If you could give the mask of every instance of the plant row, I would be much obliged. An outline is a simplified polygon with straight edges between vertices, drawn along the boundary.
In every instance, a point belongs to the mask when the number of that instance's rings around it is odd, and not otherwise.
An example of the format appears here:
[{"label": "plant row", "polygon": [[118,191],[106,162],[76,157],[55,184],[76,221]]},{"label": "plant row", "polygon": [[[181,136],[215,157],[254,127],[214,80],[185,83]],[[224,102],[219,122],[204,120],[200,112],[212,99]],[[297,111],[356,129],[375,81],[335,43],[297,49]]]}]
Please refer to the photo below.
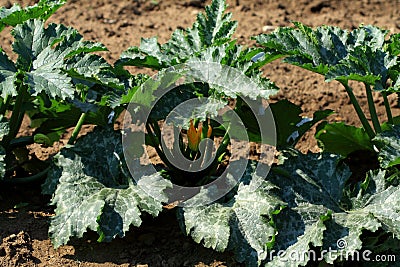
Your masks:
[{"label": "plant row", "polygon": [[[351,31],[332,26],[309,27],[296,21],[293,27],[280,27],[271,33],[252,37],[258,44],[250,47],[239,46],[232,37],[237,26],[230,13],[225,13],[225,0],[214,0],[188,29],[175,31],[166,43],[160,44],[156,38],[142,38],[139,47],[130,47],[112,65],[97,52],[108,51],[101,43],[87,41],[74,29],[61,24],[44,22],[67,1],[40,0],[36,5],[23,8],[18,5],[0,9],[0,29],[11,26],[13,56],[0,51],[0,178],[4,184],[22,183],[43,178],[42,192],[52,196],[51,204],[55,206],[55,215],[50,220],[49,235],[55,247],[66,244],[72,237],[82,237],[87,230],[97,231],[100,241],[110,241],[118,236],[122,238],[131,226],[140,227],[144,212],[156,217],[167,203],[173,205],[183,232],[206,247],[219,251],[232,250],[238,262],[251,266],[303,266],[310,263],[310,256],[301,257],[294,261],[291,256],[310,250],[318,251],[325,262],[341,264],[360,251],[368,249],[375,253],[394,254],[400,261],[400,117],[393,115],[388,96],[400,93],[400,34],[394,34],[375,26],[361,26]],[[264,103],[280,89],[262,73],[262,67],[277,59],[324,76],[327,82],[336,80],[345,89],[362,126],[358,127],[340,122],[330,123],[327,119],[333,110],[316,110],[311,118],[302,117],[302,108],[284,99],[254,109],[253,103]],[[277,152],[269,167],[260,160],[247,160],[241,173],[224,195],[211,200],[205,205],[195,205],[216,193],[213,183],[234,164],[234,140],[273,146]],[[36,143],[50,147],[72,128],[72,133],[67,146],[49,160],[41,162],[29,155],[26,145]],[[179,168],[171,161],[176,155],[163,145],[163,126],[170,120],[175,130],[176,148],[190,164],[190,169]],[[297,142],[314,125],[321,152],[304,154],[295,149]],[[183,205],[172,204],[168,192],[177,186],[199,188],[198,192]],[[153,147],[163,163],[147,174],[147,165],[139,162],[140,154],[148,147]],[[129,123],[140,121],[144,133],[138,137],[127,129],[115,130],[118,121],[127,114],[131,115]],[[364,87],[368,101],[368,114],[364,113],[353,91],[350,81],[358,82]],[[372,95],[377,91],[385,104],[386,118],[378,118]],[[159,72],[155,77],[127,72],[126,66],[145,67]],[[33,134],[26,136],[18,135],[25,116],[30,118]],[[197,101],[196,108],[189,112],[176,109],[180,104],[193,99]],[[83,125],[96,125],[92,132],[77,139]],[[233,106],[220,120],[216,120],[221,107]],[[274,126],[272,135],[264,136],[263,124]],[[220,144],[212,153],[205,153],[213,145],[206,142],[210,139]],[[341,247],[337,240],[343,240],[347,246]],[[183,84],[178,81],[191,76]],[[355,154],[361,158],[354,162]]]}]

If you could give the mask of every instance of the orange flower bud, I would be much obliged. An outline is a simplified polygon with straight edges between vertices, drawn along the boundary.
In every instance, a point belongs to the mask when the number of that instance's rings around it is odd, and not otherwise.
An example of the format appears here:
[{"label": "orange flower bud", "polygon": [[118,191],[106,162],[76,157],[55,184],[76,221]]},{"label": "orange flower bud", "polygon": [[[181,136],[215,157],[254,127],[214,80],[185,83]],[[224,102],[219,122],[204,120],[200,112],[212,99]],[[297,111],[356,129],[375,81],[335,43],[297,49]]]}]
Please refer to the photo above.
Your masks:
[{"label": "orange flower bud", "polygon": [[208,124],[207,138],[211,138],[210,137],[212,133],[212,127],[209,125]]},{"label": "orange flower bud", "polygon": [[193,151],[198,151],[198,147],[201,140],[201,136],[202,126],[200,126],[197,130],[194,126],[193,120],[190,121],[190,126],[188,132],[188,142],[189,148]]},{"label": "orange flower bud", "polygon": [[[200,141],[204,138],[205,138],[203,133],[202,130],[202,125],[201,125],[196,129],[194,126],[193,120],[190,121],[190,126],[188,130],[188,142],[189,148],[193,151],[198,151]],[[210,137],[212,133],[212,128],[209,124],[208,126],[207,133],[207,138],[211,138]]]}]

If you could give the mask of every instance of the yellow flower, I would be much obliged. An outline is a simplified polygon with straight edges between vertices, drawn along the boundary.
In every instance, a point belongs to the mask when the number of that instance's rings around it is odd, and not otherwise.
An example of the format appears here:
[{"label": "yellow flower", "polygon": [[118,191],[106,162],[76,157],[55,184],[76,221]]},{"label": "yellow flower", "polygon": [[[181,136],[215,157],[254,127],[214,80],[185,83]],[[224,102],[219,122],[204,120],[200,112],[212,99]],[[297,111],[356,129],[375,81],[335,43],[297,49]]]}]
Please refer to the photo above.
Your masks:
[{"label": "yellow flower", "polygon": [[[200,141],[204,138],[202,135],[202,125],[201,125],[196,129],[194,125],[193,120],[190,120],[190,126],[188,130],[188,142],[189,148],[193,151],[198,151]],[[212,131],[212,127],[210,126],[208,126],[207,134],[207,138],[209,138],[211,135]]]}]

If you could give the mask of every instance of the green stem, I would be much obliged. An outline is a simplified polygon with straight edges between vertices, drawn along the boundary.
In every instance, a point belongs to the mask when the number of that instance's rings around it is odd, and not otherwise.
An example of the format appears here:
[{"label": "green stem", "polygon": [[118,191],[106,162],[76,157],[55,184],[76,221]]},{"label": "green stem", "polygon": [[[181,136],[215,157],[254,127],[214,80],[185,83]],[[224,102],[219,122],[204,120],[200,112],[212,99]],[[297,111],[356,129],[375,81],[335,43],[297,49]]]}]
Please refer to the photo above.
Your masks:
[{"label": "green stem", "polygon": [[[161,159],[170,169],[174,169],[174,168],[169,162],[163,151],[161,149],[159,145],[156,144],[161,144],[161,140],[160,139],[158,143],[156,139],[155,141],[155,132],[156,130],[153,131],[148,123],[146,123],[146,129],[148,133],[148,134],[152,140],[152,143],[155,144],[154,148],[155,148],[157,153]],[[155,126],[153,125],[158,123],[156,122],[152,124],[152,128],[153,127]]]},{"label": "green stem", "polygon": [[154,132],[159,140],[160,140],[160,144],[161,142],[161,129],[160,129],[157,121],[151,123],[152,127],[154,130]]},{"label": "green stem", "polygon": [[229,145],[230,141],[229,132],[230,128],[229,126],[225,133],[223,139],[216,152],[215,158],[215,162],[216,164],[219,158],[226,150],[228,145]]},{"label": "green stem", "polygon": [[3,145],[7,150],[11,141],[15,138],[18,133],[21,126],[24,114],[23,107],[22,109],[27,93],[27,87],[21,84],[19,87],[19,91],[17,96],[16,99],[9,122],[10,128],[8,133],[3,139]]},{"label": "green stem", "polygon": [[2,182],[10,184],[24,184],[34,182],[39,180],[45,177],[50,169],[50,167],[47,167],[47,168],[40,172],[34,175],[26,177],[22,177],[9,179],[4,179]]},{"label": "green stem", "polygon": [[354,108],[362,124],[364,129],[370,138],[370,139],[374,138],[376,134],[374,132],[372,128],[364,114],[353,92],[352,88],[348,85],[347,81],[341,81],[342,85],[344,86]]},{"label": "green stem", "polygon": [[75,141],[81,129],[85,119],[87,113],[82,113],[76,125],[68,142],[68,144],[72,145]]},{"label": "green stem", "polygon": [[389,124],[394,124],[393,118],[390,105],[387,97],[387,93],[383,92],[382,95],[384,100],[384,104],[386,111]]},{"label": "green stem", "polygon": [[364,84],[365,86],[368,103],[370,113],[372,122],[376,133],[380,133],[382,131],[380,125],[375,106],[371,88],[369,84],[365,83]]},{"label": "green stem", "polygon": [[21,147],[35,143],[34,142],[34,137],[32,136],[23,136],[21,137],[15,138],[10,142],[9,147],[12,149],[16,147]]}]

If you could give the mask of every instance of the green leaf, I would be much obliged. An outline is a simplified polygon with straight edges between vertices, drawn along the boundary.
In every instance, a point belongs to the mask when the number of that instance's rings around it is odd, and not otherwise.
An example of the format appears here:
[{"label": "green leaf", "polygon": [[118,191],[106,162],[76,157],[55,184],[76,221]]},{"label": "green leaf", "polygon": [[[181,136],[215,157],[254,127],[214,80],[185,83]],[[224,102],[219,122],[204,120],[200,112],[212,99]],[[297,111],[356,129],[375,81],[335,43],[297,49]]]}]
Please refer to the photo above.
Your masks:
[{"label": "green leaf", "polygon": [[400,33],[395,33],[397,34],[391,34],[389,39],[387,51],[392,55],[397,56],[400,54]]},{"label": "green leaf", "polygon": [[366,150],[373,151],[373,145],[369,137],[365,132],[363,128],[359,128],[354,126],[347,125],[341,122],[337,123],[327,123],[319,126],[315,136],[318,141],[319,146],[326,152],[330,152],[332,153],[339,154],[345,157],[351,153],[357,151],[361,151]]},{"label": "green leaf", "polygon": [[111,65],[106,62],[103,58],[97,55],[91,54],[85,54],[74,57],[68,64],[66,68],[68,75],[76,80],[81,80],[110,87],[119,89],[123,89],[124,85],[120,83],[119,79],[118,79],[114,73]]},{"label": "green leaf", "polygon": [[41,134],[35,134],[34,137],[34,142],[36,143],[43,144],[47,146],[51,146],[52,145],[54,141],[51,140],[47,135]]},{"label": "green leaf", "polygon": [[179,29],[174,32],[168,42],[162,45],[158,44],[156,37],[150,38],[142,38],[139,47],[131,47],[121,55],[121,58],[115,63],[116,67],[120,67],[128,65],[147,67],[158,70],[164,68],[185,62],[189,58],[200,53],[205,49],[212,46],[220,46],[230,40],[236,28],[237,24],[235,21],[231,21],[232,14],[228,13],[224,14],[226,7],[225,0],[213,0],[211,5],[206,7],[206,14],[199,13],[196,21],[191,28],[189,28],[184,31]]},{"label": "green leaf", "polygon": [[[192,110],[178,114],[179,123],[175,126],[186,126],[189,119],[198,119],[204,121],[206,115],[215,117],[227,102],[228,98],[238,99],[245,98],[253,102],[258,101],[259,106],[263,106],[259,98],[267,98],[277,90],[272,83],[268,85],[264,84],[256,84],[251,77],[247,77],[240,69],[232,68],[218,63],[200,61],[193,59],[186,64],[175,69],[164,69],[155,77],[147,80],[138,88],[134,92],[130,101],[130,112],[135,113],[141,110],[151,108],[150,117],[154,120],[164,119],[172,110],[180,104],[190,99],[199,99],[198,105]],[[178,83],[182,77],[189,79],[188,84],[181,85]],[[203,97],[209,100],[203,101],[198,97]],[[182,108],[191,109],[187,105]]]},{"label": "green leaf", "polygon": [[[169,113],[171,109],[177,106],[171,104],[181,103],[188,98],[188,94],[192,96],[192,92],[188,92],[187,90],[179,90],[179,87],[177,87],[176,82],[183,76],[181,73],[173,71],[166,71],[162,70],[156,77],[147,79],[139,88],[137,88],[129,101],[131,104],[130,111],[135,112],[141,111],[141,109],[152,109],[151,117],[155,119],[165,118],[165,115]],[[171,97],[171,93],[167,88],[177,88],[173,90],[178,92],[176,93],[172,92],[172,99]],[[160,101],[160,103],[156,102],[159,96],[163,96]],[[139,109],[136,109],[136,105],[140,107]],[[184,93],[180,94],[178,93],[184,91]]]},{"label": "green leaf", "polygon": [[318,111],[313,114],[313,118],[302,117],[301,115],[303,112],[300,107],[294,104],[287,100],[282,100],[275,103],[270,104],[271,109],[273,113],[276,127],[277,131],[277,146],[280,147],[295,146],[302,136],[314,125],[318,122],[324,119],[334,112],[331,110]]},{"label": "green leaf", "polygon": [[218,251],[223,251],[227,249],[234,250],[236,257],[239,262],[246,262],[248,266],[259,265],[266,257],[269,244],[273,242],[276,232],[272,224],[270,224],[271,214],[279,210],[284,203],[272,195],[267,193],[274,188],[270,183],[255,174],[255,164],[250,164],[247,169],[241,182],[238,187],[236,196],[232,199],[225,203],[214,203],[207,206],[194,206],[182,208],[182,216],[184,220],[185,230],[198,243],[202,242],[205,247],[212,248]]},{"label": "green leaf", "polygon": [[197,17],[198,27],[200,31],[200,36],[204,43],[208,46],[214,44],[219,45],[226,41],[230,39],[234,32],[238,24],[234,21],[231,21],[232,14],[230,13],[224,14],[226,7],[225,0],[213,0],[210,6],[206,6],[205,10],[207,14],[199,13]]},{"label": "green leaf", "polygon": [[[378,171],[376,172],[369,172],[367,176],[368,186],[365,190],[360,189],[351,200],[352,204],[352,209],[346,213],[332,214],[333,222],[330,224],[329,233],[326,234],[324,248],[330,247],[337,250],[330,255],[326,255],[327,262],[332,263],[333,260],[338,257],[345,259],[362,248],[362,241],[359,237],[364,229],[374,232],[380,227],[386,232],[393,234],[398,240],[400,236],[399,227],[400,223],[398,206],[400,202],[399,198],[400,194],[399,187],[387,186],[385,180],[385,171]],[[343,250],[334,245],[338,239],[345,240],[346,246]]]},{"label": "green leaf", "polygon": [[170,64],[170,59],[160,51],[160,46],[157,42],[157,37],[151,38],[141,38],[140,47],[131,47],[122,53],[119,60],[114,64],[118,67],[127,66],[137,66],[146,67],[158,70],[164,68]]},{"label": "green leaf", "polygon": [[[158,119],[165,118],[168,114],[168,123],[172,123],[176,127],[181,127],[187,130],[191,119],[196,119],[200,121],[206,121],[210,117],[218,117],[218,111],[226,107],[227,103],[226,101],[222,101],[211,97],[209,98],[205,98],[198,101],[195,106],[188,105],[184,106],[180,106],[174,109],[174,111],[169,114],[165,112],[163,115],[157,107],[156,105],[154,114],[155,113],[159,116]],[[174,99],[171,95],[168,95],[166,101],[162,101],[160,104],[170,103],[178,105]],[[157,118],[152,113],[151,115],[152,118]],[[180,96],[181,97],[175,99],[181,99],[184,97]],[[178,94],[181,92],[173,91]],[[163,111],[167,111],[165,107]],[[185,94],[186,92],[182,90]],[[170,107],[175,107],[171,105]]]},{"label": "green leaf", "polygon": [[125,86],[121,89],[107,88],[109,89],[102,92],[102,96],[100,104],[103,105],[109,106],[113,109],[121,106],[125,106],[131,102],[131,100],[137,91],[150,77],[145,74],[139,74],[135,76],[129,74],[128,77],[121,78],[124,82]]},{"label": "green leaf", "polygon": [[[364,230],[374,232],[380,229],[399,237],[400,216],[398,208],[400,201],[400,188],[386,185],[385,171],[370,172],[363,186],[359,186],[352,192],[348,202],[345,190],[345,184],[351,174],[347,166],[339,163],[339,157],[327,154],[318,155],[312,154],[287,155],[283,164],[274,168],[268,180],[280,190],[278,194],[288,205],[282,212],[273,217],[278,231],[274,251],[283,250],[285,256],[297,249],[297,253],[307,253],[310,244],[329,252],[324,255],[327,262],[332,264],[337,258],[345,259],[363,248],[361,235]],[[286,262],[287,266],[305,265],[310,259],[306,258],[299,261]],[[271,265],[279,264],[279,258],[273,258]],[[339,248],[339,241],[347,245]],[[323,231],[323,239],[320,238]]]},{"label": "green leaf", "polygon": [[397,58],[381,50],[375,50],[368,46],[359,46],[349,53],[349,55],[338,64],[332,67],[326,75],[325,77],[327,81],[335,80],[344,81],[353,80],[363,82],[371,85],[380,90],[386,87],[386,82],[389,77],[388,71],[392,67],[397,64]]},{"label": "green leaf", "polygon": [[17,67],[26,71],[24,82],[29,86],[29,90],[32,95],[36,95],[44,91],[49,96],[54,98],[59,97],[63,99],[68,98],[73,98],[75,90],[72,80],[64,71],[67,67],[65,59],[73,57],[78,53],[92,52],[105,50],[104,45],[82,41],[82,37],[76,30],[60,25],[50,24],[48,28],[44,28],[44,22],[40,20],[28,20],[23,24],[17,25],[13,31],[13,35],[15,39],[13,46],[14,51],[18,54]]},{"label": "green leaf", "polygon": [[400,125],[394,125],[391,130],[385,131],[377,135],[373,140],[377,146],[379,151],[378,156],[380,163],[382,168],[388,168],[400,164]]},{"label": "green leaf", "polygon": [[[248,75],[246,75],[246,69],[243,69],[240,62],[231,62],[230,66],[226,64],[220,64],[227,59],[221,51],[226,47],[222,46],[220,47],[207,49],[200,59],[198,58],[192,58],[187,62],[188,74],[199,80],[209,82],[211,88],[218,94],[235,99],[239,96],[254,100],[261,98],[267,99],[278,92],[278,89],[275,84],[266,79],[265,80],[259,77],[257,72],[252,72]],[[219,60],[207,55],[208,51],[221,57]],[[235,81],[231,79],[236,78]]]},{"label": "green leaf", "polygon": [[[267,98],[271,95],[276,93],[278,89],[269,79],[265,78],[259,68],[273,59],[275,55],[266,54],[259,48],[244,48],[235,44],[231,39],[233,33],[236,27],[236,22],[231,21],[231,14],[225,14],[225,0],[214,0],[206,9],[206,14],[199,14],[196,21],[191,28],[185,31],[179,30],[175,31],[168,42],[162,45],[158,43],[156,38],[150,38],[142,39],[139,47],[132,47],[122,54],[120,59],[115,65],[119,69],[126,65],[148,67],[159,70],[184,63],[190,67],[184,69],[201,81],[210,81],[210,89],[208,93],[201,92],[200,95],[206,97],[217,95],[219,96],[214,98],[245,96],[254,99],[258,97]],[[169,104],[186,101],[191,94],[195,95],[199,92],[194,88],[193,94],[187,89],[183,95],[176,93],[177,99],[170,99],[164,98],[158,105],[163,110],[175,107]],[[149,92],[155,91],[157,84],[153,83],[150,90],[144,90],[134,89],[134,98],[143,92],[147,95],[142,98],[150,100]],[[234,86],[225,86],[232,83],[232,79],[235,71],[237,71],[236,75],[245,74],[249,79],[234,79]],[[235,68],[230,71],[220,69],[220,65],[225,65]],[[182,68],[181,64],[178,68]]]},{"label": "green leaf", "polygon": [[[321,218],[316,221],[305,225],[304,233],[298,237],[297,242],[287,247],[283,256],[278,256],[271,258],[273,259],[264,266],[268,267],[279,266],[285,267],[290,266],[305,266],[310,259],[306,252],[310,249],[311,244],[315,247],[322,246],[323,242],[323,238],[324,232],[326,228],[324,224],[324,219]],[[294,260],[293,259],[297,260],[294,262],[290,262]],[[298,259],[294,258],[298,256]],[[305,253],[304,255],[301,253]]]},{"label": "green leaf", "polygon": [[277,28],[273,33],[260,35],[256,37],[258,43],[267,48],[267,51],[278,56],[286,56],[285,61],[291,64],[299,66],[312,71],[326,76],[326,81],[337,80],[355,80],[365,82],[372,85],[376,85],[376,89],[382,90],[388,77],[388,69],[396,64],[396,57],[385,52],[385,37],[388,32],[377,27],[369,25],[358,28],[350,32],[337,27],[327,26],[321,26],[313,29],[298,22],[293,22],[297,28]]},{"label": "green leaf", "polygon": [[204,240],[204,247],[211,248],[217,251],[224,251],[228,245],[230,233],[229,219],[231,212],[231,207],[218,204],[212,204],[205,207],[184,208],[184,215],[186,234],[190,234],[195,242],[200,243]]},{"label": "green leaf", "polygon": [[14,4],[11,8],[8,9],[4,7],[0,7],[0,31],[6,26],[15,26],[24,22],[30,19],[36,18],[46,20],[62,6],[66,3],[66,0],[40,0],[38,3],[32,6],[29,6],[22,9],[18,4]]},{"label": "green leaf", "polygon": [[[230,43],[205,49],[200,55],[191,57],[186,63],[191,69],[189,73],[195,73],[195,77],[199,79],[206,80],[211,82],[211,86],[215,85],[215,89],[226,96],[234,98],[239,95],[252,99],[259,97],[267,99],[272,95],[276,94],[279,90],[277,86],[267,78],[261,76],[262,72],[258,69],[259,63],[253,61],[251,55],[254,55],[254,52],[259,52],[259,50],[243,49],[243,47]],[[231,67],[227,69],[224,65]],[[241,76],[241,79],[236,78]]]},{"label": "green leaf", "polygon": [[339,164],[340,157],[336,155],[326,153],[320,154],[311,154],[304,155],[300,154],[292,156],[285,160],[283,165],[277,166],[274,170],[280,175],[271,177],[271,181],[282,190],[283,200],[291,206],[296,206],[296,203],[308,203],[325,207],[333,211],[340,211],[341,209],[339,204],[342,198],[344,188],[347,181],[351,174],[349,168],[343,164]]},{"label": "green leaf", "polygon": [[360,46],[366,46],[370,47],[372,51],[382,50],[384,45],[386,36],[390,31],[371,25],[363,25],[358,28],[353,30],[350,34],[349,39],[349,43],[353,49],[354,48]]},{"label": "green leaf", "polygon": [[[162,209],[162,202],[168,200],[163,192],[167,187],[171,186],[170,182],[165,180],[158,174],[150,176],[141,177],[138,183],[134,182],[128,171],[123,158],[121,134],[110,128],[98,129],[77,141],[74,147],[65,148],[55,156],[54,165],[43,188],[51,188],[54,184],[58,184],[51,203],[56,206],[55,215],[51,220],[49,231],[50,237],[55,247],[66,244],[72,236],[80,237],[89,229],[99,232],[100,241],[111,241],[115,236],[123,237],[130,225],[139,226],[141,222],[141,217],[142,210],[156,217]],[[160,196],[158,200],[150,197],[148,189],[152,195]]]},{"label": "green leaf", "polygon": [[0,84],[1,96],[4,100],[5,99],[9,96],[16,96],[17,92],[14,84],[17,79],[16,77],[16,73],[17,71],[14,64],[7,56],[4,52],[4,51],[0,49]]},{"label": "green leaf", "polygon": [[[288,253],[296,249],[307,250],[312,245],[316,247],[322,246],[326,229],[325,222],[330,220],[332,211],[342,212],[341,201],[346,182],[351,174],[348,168],[343,165],[338,165],[339,157],[327,154],[319,155],[309,154],[305,155],[292,156],[286,159],[283,165],[273,169],[274,173],[265,180],[252,172],[252,164],[247,170],[237,190],[236,196],[227,202],[223,203],[218,202],[205,207],[183,207],[183,216],[185,220],[186,232],[192,235],[196,242],[203,242],[205,246],[220,250],[225,248],[228,241],[228,248],[233,250],[238,261],[245,262],[249,266],[256,266],[268,261],[271,266],[280,264],[274,253],[281,249]],[[291,266],[306,265],[308,257],[302,261],[294,262]],[[281,211],[283,205],[289,206]]]},{"label": "green leaf", "polygon": [[328,71],[329,67],[336,64],[342,59],[346,57],[348,52],[345,45],[347,32],[337,27],[327,26],[320,26],[314,30],[298,22],[294,23],[297,28],[281,27],[276,29],[273,33],[260,35],[256,37],[257,42],[263,46],[271,50],[277,55],[288,56],[285,60],[287,62],[324,75]]},{"label": "green leaf", "polygon": [[0,115],[0,140],[2,140],[2,138],[8,134],[9,130],[9,124],[5,117],[2,115]]}]

